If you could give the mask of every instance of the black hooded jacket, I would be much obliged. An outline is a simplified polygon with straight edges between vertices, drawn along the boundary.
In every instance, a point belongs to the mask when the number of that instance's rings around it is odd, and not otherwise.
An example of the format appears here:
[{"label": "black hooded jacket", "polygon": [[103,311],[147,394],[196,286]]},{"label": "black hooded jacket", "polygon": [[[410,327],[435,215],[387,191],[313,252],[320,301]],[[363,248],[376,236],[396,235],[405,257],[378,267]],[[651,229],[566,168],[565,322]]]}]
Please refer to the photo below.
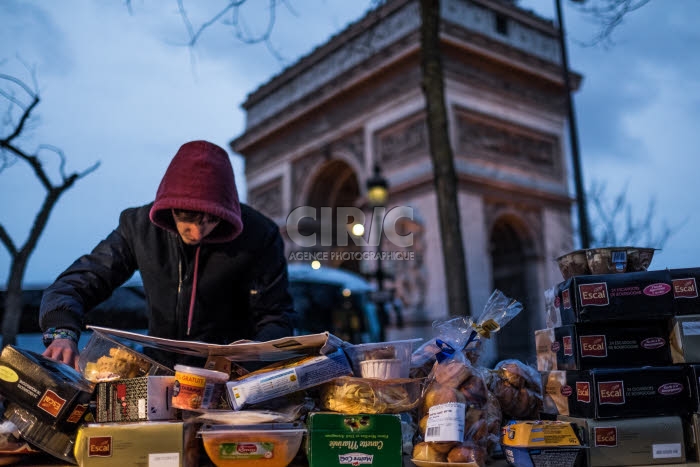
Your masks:
[{"label": "black hooded jacket", "polygon": [[[146,295],[149,317],[149,335],[167,338],[225,344],[241,339],[268,340],[290,335],[293,306],[288,290],[287,269],[282,238],[275,223],[254,209],[238,202],[228,155],[220,148],[205,142],[193,142],[183,146],[173,160],[161,183],[155,202],[145,206],[127,209],[121,213],[118,227],[89,253],[78,259],[44,292],[40,312],[40,328],[67,328],[79,333],[83,328],[86,313],[110,296],[113,290],[129,279],[137,269],[140,273]],[[175,227],[169,211],[173,208],[198,210],[216,215],[222,219],[214,231],[197,246],[185,245]],[[187,335],[187,322],[196,278],[191,331]],[[187,172],[189,183],[173,177]],[[198,266],[195,271],[196,249],[199,253]],[[197,172],[199,165],[205,168],[203,173]]]}]

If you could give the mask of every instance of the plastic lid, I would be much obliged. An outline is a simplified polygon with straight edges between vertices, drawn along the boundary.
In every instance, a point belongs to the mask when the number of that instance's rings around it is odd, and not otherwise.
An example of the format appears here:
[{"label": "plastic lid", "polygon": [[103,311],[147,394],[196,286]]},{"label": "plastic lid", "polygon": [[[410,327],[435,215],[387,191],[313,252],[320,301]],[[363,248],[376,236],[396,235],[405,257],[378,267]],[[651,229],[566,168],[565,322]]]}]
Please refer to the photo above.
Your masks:
[{"label": "plastic lid", "polygon": [[201,368],[188,366],[184,365],[176,364],[173,369],[177,372],[193,374],[207,378],[218,380],[229,381],[229,375],[223,372]]}]

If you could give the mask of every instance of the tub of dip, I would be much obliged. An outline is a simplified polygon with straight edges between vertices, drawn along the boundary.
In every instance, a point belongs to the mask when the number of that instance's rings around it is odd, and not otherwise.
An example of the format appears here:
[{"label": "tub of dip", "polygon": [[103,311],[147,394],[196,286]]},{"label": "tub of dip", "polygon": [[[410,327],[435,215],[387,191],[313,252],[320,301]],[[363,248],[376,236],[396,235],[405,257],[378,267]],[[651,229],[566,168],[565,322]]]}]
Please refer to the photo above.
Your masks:
[{"label": "tub of dip", "polygon": [[183,365],[175,365],[175,382],[173,387],[172,406],[186,410],[208,409],[215,405],[218,399],[217,394],[220,395],[224,384],[229,380],[229,375],[223,372],[194,367]]}]

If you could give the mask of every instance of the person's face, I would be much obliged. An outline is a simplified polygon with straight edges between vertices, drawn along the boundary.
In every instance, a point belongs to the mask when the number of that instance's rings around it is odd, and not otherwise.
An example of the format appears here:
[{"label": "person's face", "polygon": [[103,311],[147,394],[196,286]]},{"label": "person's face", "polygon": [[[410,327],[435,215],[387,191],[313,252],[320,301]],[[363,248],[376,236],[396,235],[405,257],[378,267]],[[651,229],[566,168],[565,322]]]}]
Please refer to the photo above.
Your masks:
[{"label": "person's face", "polygon": [[184,243],[191,245],[197,245],[208,235],[213,231],[220,221],[218,217],[208,214],[195,211],[181,210],[173,209],[172,212],[177,230]]}]

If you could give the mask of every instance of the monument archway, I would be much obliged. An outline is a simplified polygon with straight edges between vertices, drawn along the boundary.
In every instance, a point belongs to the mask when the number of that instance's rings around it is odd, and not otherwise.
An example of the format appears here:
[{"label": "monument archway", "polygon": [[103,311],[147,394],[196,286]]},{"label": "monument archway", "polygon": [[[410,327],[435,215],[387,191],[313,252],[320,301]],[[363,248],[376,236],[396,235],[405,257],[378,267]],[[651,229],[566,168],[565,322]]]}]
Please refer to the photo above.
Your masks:
[{"label": "monument archway", "polygon": [[497,333],[497,356],[498,360],[513,358],[528,362],[534,362],[534,332],[537,322],[535,318],[539,301],[532,295],[535,290],[532,285],[537,279],[536,259],[537,255],[535,243],[525,223],[515,215],[510,214],[499,217],[493,224],[490,234],[490,245],[492,265],[493,287],[501,291],[509,297],[519,301],[525,308]]}]

